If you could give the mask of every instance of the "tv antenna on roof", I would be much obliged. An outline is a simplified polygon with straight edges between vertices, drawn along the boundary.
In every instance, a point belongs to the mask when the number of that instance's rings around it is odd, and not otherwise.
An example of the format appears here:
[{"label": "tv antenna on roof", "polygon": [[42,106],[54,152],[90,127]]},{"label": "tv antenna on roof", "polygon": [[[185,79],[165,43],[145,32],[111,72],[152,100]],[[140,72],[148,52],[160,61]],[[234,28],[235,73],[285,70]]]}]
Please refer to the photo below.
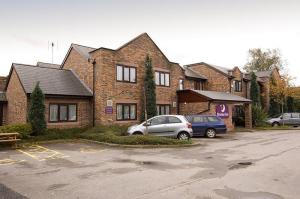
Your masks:
[{"label": "tv antenna on roof", "polygon": [[54,61],[54,50],[55,44],[57,47],[57,51],[58,49],[58,42],[57,40],[56,45],[54,42],[49,42],[48,40],[48,52],[50,47],[51,47],[51,62],[53,65]]}]

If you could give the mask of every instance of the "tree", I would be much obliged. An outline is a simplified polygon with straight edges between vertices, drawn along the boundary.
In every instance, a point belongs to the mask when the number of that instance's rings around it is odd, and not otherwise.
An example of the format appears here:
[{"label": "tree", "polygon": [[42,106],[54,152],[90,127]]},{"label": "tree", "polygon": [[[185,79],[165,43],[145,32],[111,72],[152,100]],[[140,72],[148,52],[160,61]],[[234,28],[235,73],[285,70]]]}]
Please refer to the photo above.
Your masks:
[{"label": "tree", "polygon": [[[279,114],[280,112],[281,114],[281,109],[280,105],[271,93],[270,95],[270,104],[268,112],[270,116],[275,116]],[[270,82],[270,87],[273,87],[271,86],[275,87],[277,84],[274,78],[275,77],[271,77]],[[273,90],[269,91],[272,92],[272,91]]]},{"label": "tree", "polygon": [[32,134],[35,135],[39,135],[44,133],[46,128],[45,113],[45,108],[44,101],[45,97],[40,87],[39,88],[39,83],[38,81],[33,91],[30,96],[30,106],[28,114],[29,123],[31,124],[32,130]]},{"label": "tree", "polygon": [[257,127],[259,126],[263,126],[268,115],[267,114],[263,109],[261,106],[254,105],[252,108],[252,122],[253,126]]},{"label": "tree", "polygon": [[286,104],[287,97],[292,97],[294,96],[294,92],[293,91],[290,87],[290,83],[292,79],[288,74],[283,74],[285,75],[281,75],[281,79],[276,81],[276,84],[270,84],[270,94],[271,98],[281,106],[281,113],[285,112],[284,111],[284,107]]},{"label": "tree", "polygon": [[152,117],[157,115],[156,102],[156,87],[154,79],[154,75],[152,65],[152,61],[148,54],[145,60],[145,66],[146,70],[144,82],[144,101],[145,105],[144,106],[145,114],[143,114],[143,116],[142,120],[144,120]]},{"label": "tree", "polygon": [[252,104],[255,106],[261,106],[260,90],[259,86],[257,82],[257,78],[254,72],[251,73],[251,77],[250,94],[250,99],[252,100]]},{"label": "tree", "polygon": [[283,62],[282,60],[280,51],[277,49],[272,49],[274,50],[268,49],[265,51],[259,48],[255,49],[250,49],[249,51],[249,55],[248,62],[245,64],[244,69],[244,70],[248,72],[259,71],[263,71],[270,70],[274,68],[276,68],[280,70],[283,69]]}]

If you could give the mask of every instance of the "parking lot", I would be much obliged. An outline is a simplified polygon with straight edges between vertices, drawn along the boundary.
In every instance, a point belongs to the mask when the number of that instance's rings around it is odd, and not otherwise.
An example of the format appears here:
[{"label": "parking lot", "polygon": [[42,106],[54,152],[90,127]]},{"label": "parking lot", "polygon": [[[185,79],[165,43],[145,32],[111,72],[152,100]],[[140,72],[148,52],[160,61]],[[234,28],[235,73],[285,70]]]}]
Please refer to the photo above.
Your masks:
[{"label": "parking lot", "polygon": [[300,172],[299,168],[300,162],[300,131],[294,131],[277,131],[231,134],[213,139],[197,138],[202,144],[196,147],[184,148],[129,149],[113,148],[95,144],[78,142],[58,143],[25,146],[17,150],[0,149],[0,199],[9,198],[51,199],[64,198],[87,198],[91,199],[108,198],[118,199],[161,198],[224,199],[228,198],[233,199],[245,198],[250,199],[295,199],[300,197]]}]

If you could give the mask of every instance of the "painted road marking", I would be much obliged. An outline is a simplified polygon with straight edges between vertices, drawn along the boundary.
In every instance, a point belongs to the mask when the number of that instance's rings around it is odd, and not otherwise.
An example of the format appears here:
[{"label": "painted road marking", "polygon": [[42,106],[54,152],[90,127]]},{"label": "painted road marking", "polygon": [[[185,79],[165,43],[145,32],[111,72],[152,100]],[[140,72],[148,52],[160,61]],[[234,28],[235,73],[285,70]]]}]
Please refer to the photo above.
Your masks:
[{"label": "painted road marking", "polygon": [[22,149],[18,149],[18,151],[30,157],[39,161],[42,161],[50,159],[56,159],[70,157],[65,155],[64,154],[54,150],[49,149],[45,147],[38,145],[26,145],[28,146],[24,146]]},{"label": "painted road marking", "polygon": [[7,159],[4,159],[0,160],[0,166],[5,165],[11,165],[17,163],[23,162],[26,160],[19,160]]}]

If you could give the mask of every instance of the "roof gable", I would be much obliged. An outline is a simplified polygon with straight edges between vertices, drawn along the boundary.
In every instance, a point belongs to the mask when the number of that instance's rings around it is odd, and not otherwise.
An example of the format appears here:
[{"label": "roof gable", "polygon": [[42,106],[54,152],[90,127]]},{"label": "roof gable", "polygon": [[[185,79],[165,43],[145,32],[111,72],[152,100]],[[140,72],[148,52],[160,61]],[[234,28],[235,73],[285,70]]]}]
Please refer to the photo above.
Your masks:
[{"label": "roof gable", "polygon": [[72,50],[73,49],[81,55],[84,59],[88,60],[90,57],[90,52],[94,51],[95,50],[97,49],[95,48],[86,46],[75,44],[72,43],[63,61],[61,65],[61,67],[62,69],[64,65]]},{"label": "roof gable", "polygon": [[232,71],[232,70],[227,68],[215,65],[209,64],[204,62],[201,62],[197,63],[186,65],[188,67],[198,66],[202,67],[200,66],[205,66],[210,68],[224,75],[229,78],[233,76],[230,75],[230,71]]}]

